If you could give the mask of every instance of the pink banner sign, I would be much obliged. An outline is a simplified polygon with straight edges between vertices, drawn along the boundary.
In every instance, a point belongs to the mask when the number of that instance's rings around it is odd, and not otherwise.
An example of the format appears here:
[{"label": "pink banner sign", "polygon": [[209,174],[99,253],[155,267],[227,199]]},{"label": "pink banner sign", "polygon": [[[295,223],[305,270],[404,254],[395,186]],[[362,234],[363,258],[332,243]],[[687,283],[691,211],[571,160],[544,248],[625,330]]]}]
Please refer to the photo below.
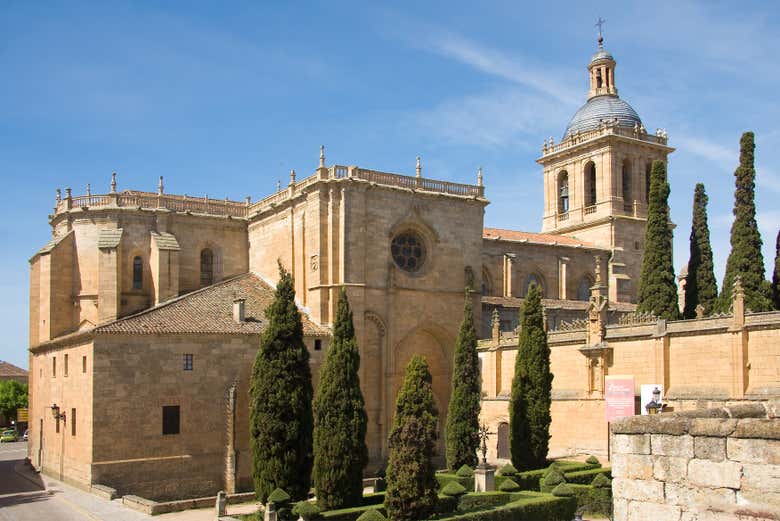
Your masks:
[{"label": "pink banner sign", "polygon": [[610,422],[622,417],[631,416],[635,414],[635,398],[634,393],[635,385],[633,376],[614,376],[610,375],[605,377],[605,403],[606,421]]}]

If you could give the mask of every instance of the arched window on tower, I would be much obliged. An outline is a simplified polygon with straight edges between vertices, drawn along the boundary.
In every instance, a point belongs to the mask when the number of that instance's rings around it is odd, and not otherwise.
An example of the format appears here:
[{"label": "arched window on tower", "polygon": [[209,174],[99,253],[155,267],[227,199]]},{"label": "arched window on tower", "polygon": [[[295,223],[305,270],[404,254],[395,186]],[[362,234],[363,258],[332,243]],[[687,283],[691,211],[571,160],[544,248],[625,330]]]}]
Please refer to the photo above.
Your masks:
[{"label": "arched window on tower", "polygon": [[649,203],[650,184],[651,172],[651,164],[649,161],[646,165],[645,174],[645,203]]},{"label": "arched window on tower", "polygon": [[568,173],[565,171],[561,171],[558,176],[558,213],[560,214],[567,213],[569,209],[569,188]]},{"label": "arched window on tower", "polygon": [[596,167],[594,161],[589,161],[585,166],[584,172],[585,206],[592,206],[596,204]]},{"label": "arched window on tower", "polygon": [[214,278],[214,257],[211,249],[206,248],[201,251],[200,256],[200,286],[203,287],[213,284]]},{"label": "arched window on tower", "polygon": [[624,159],[622,167],[622,184],[624,204],[626,211],[631,211],[633,204],[633,191],[632,187],[631,164],[630,159]]},{"label": "arched window on tower", "polygon": [[141,256],[135,256],[133,259],[132,284],[132,289],[137,290],[141,290],[143,287],[143,264]]},{"label": "arched window on tower", "polygon": [[578,286],[577,293],[577,300],[582,301],[588,301],[590,296],[590,288],[592,284],[588,277],[583,277],[580,281]]}]

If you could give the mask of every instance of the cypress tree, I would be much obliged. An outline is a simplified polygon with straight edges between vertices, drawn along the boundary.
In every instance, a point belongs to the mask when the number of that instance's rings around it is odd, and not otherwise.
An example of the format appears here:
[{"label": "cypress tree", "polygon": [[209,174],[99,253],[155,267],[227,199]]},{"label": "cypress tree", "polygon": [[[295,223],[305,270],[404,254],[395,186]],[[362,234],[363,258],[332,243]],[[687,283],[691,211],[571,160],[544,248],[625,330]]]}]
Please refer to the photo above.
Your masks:
[{"label": "cypress tree", "polygon": [[667,179],[665,163],[657,160],[652,163],[647,223],[646,225],[644,251],[639,284],[637,310],[641,312],[649,312],[660,318],[671,320],[679,319],[679,309],[672,254],[672,241],[673,237],[668,202],[670,187]]},{"label": "cypress tree", "polygon": [[345,289],[341,288],[331,343],[322,368],[313,406],[314,416],[314,462],[313,479],[319,506],[324,510],[329,510],[360,505],[363,488],[363,470],[369,458],[365,441],[367,420],[359,378],[360,357],[355,335],[352,312],[350,308]]},{"label": "cypress tree", "polygon": [[477,463],[477,449],[479,445],[479,422],[481,386],[477,348],[477,337],[474,323],[471,291],[467,288],[464,309],[464,315],[456,342],[454,357],[451,392],[446,425],[446,457],[448,468],[454,470],[466,465],[473,468]]},{"label": "cypress tree", "polygon": [[776,242],[776,253],[772,284],[772,296],[774,309],[780,310],[780,231],[778,231]]},{"label": "cypress tree", "polygon": [[393,424],[389,438],[389,456],[386,477],[387,486],[385,500],[385,505],[390,519],[394,521],[410,521],[428,518],[434,511],[436,505],[438,485],[432,460],[435,454],[437,415],[432,388],[432,378],[425,358],[415,354],[407,365],[403,385],[397,397]]},{"label": "cypress tree", "polygon": [[294,301],[295,293],[292,276],[279,264],[280,276],[272,303],[266,310],[265,315],[268,325],[261,336],[260,347],[253,366],[250,384],[250,430],[254,484],[257,497],[264,502],[275,488],[282,488],[295,500],[306,499],[309,491],[312,465],[312,391],[309,355],[303,340],[302,319]]},{"label": "cypress tree", "polygon": [[719,311],[728,312],[731,305],[732,291],[735,278],[739,275],[745,295],[745,304],[748,309],[758,312],[771,310],[771,303],[769,285],[765,278],[765,269],[762,251],[762,241],[756,220],[755,197],[755,174],[754,161],[755,145],[753,132],[744,132],[740,142],[740,163],[735,172],[735,199],[733,211],[734,219],[731,229],[731,250],[727,263],[725,275],[718,304]]},{"label": "cypress tree", "polygon": [[542,468],[546,465],[549,439],[551,396],[551,388],[553,376],[550,370],[550,352],[543,324],[543,311],[540,288],[536,284],[532,284],[525,299],[522,310],[519,346],[516,360],[509,407],[510,423],[510,448],[512,464],[520,471]]},{"label": "cypress tree", "polygon": [[690,254],[685,289],[685,295],[684,318],[696,318],[696,307],[701,303],[706,314],[710,314],[714,308],[717,297],[717,290],[707,217],[707,206],[708,200],[703,183],[698,183],[695,188],[694,196],[692,224],[690,239]]}]

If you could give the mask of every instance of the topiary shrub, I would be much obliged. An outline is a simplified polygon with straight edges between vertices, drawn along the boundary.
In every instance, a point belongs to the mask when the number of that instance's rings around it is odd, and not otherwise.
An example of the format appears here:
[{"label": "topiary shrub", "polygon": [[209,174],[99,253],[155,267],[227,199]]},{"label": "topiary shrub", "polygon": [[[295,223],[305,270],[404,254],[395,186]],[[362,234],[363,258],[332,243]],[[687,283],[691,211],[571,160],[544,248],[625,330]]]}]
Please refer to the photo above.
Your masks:
[{"label": "topiary shrub", "polygon": [[510,463],[508,463],[501,468],[498,473],[501,476],[513,476],[517,474],[518,472],[516,468]]},{"label": "topiary shrub", "polygon": [[600,462],[595,456],[591,455],[586,459],[586,463],[590,465],[600,466],[601,465]]},{"label": "topiary shrub", "polygon": [[306,521],[312,521],[318,519],[320,516],[321,511],[319,507],[314,503],[307,501],[301,501],[296,504],[292,509],[292,513]]},{"label": "topiary shrub", "polygon": [[600,474],[605,474],[608,478],[611,477],[611,468],[607,467],[600,467],[587,470],[572,472],[565,472],[565,477],[567,482],[570,483],[589,485],[596,476]]},{"label": "topiary shrub", "polygon": [[463,512],[469,512],[494,508],[508,503],[511,499],[510,494],[502,491],[492,491],[488,492],[470,493],[461,496],[458,505],[458,511]]},{"label": "topiary shrub", "polygon": [[371,509],[366,511],[359,516],[356,521],[387,521],[387,518],[381,514],[382,513],[375,509]]},{"label": "topiary shrub", "polygon": [[608,477],[603,474],[597,474],[591,483],[591,486],[598,488],[611,488],[611,481]]},{"label": "topiary shrub", "polygon": [[552,492],[551,492],[554,496],[559,497],[572,497],[575,495],[575,491],[566,483],[564,482],[559,484],[553,488]]},{"label": "topiary shrub", "polygon": [[544,471],[544,475],[546,476],[548,474],[553,470],[563,471],[563,464],[557,461],[552,461]]},{"label": "topiary shrub", "polygon": [[543,492],[550,492],[558,485],[567,481],[563,474],[557,469],[553,468],[553,469],[549,471],[541,481],[540,486],[540,490]]},{"label": "topiary shrub", "polygon": [[454,481],[450,481],[441,489],[441,493],[447,496],[456,497],[460,496],[467,493],[467,489],[459,483]]},{"label": "topiary shrub", "polygon": [[506,478],[508,479],[503,480],[498,489],[505,492],[516,492],[521,490],[521,486],[510,478]]},{"label": "topiary shrub", "polygon": [[473,477],[474,473],[473,469],[467,465],[465,464],[464,464],[457,470],[456,475],[460,477]]},{"label": "topiary shrub", "polygon": [[291,498],[284,490],[280,488],[275,488],[269,495],[267,499],[267,503],[272,503],[277,507],[281,505],[288,504]]}]

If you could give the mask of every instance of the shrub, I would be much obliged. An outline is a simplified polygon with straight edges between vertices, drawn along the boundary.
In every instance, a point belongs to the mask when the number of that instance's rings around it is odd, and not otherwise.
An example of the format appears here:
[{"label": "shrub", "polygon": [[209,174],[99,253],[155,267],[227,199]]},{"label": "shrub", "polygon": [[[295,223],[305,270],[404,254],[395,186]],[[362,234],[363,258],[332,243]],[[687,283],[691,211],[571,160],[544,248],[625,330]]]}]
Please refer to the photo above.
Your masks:
[{"label": "shrub", "polygon": [[305,520],[314,520],[320,517],[321,509],[314,503],[307,501],[301,501],[296,504],[292,509],[292,513],[301,518]]},{"label": "shrub", "polygon": [[513,476],[517,474],[518,472],[516,468],[510,463],[509,463],[505,465],[499,470],[499,475],[502,476]]},{"label": "shrub", "polygon": [[441,490],[441,494],[448,496],[453,496],[457,497],[467,493],[467,489],[460,484],[454,481],[449,481]]},{"label": "shrub", "polygon": [[562,472],[562,471],[564,464],[558,461],[552,461],[544,471],[545,476],[553,470],[557,470]]},{"label": "shrub", "polygon": [[291,499],[289,495],[285,491],[280,488],[276,488],[268,495],[267,500],[268,503],[272,503],[276,505],[282,505],[288,503]]},{"label": "shrub", "polygon": [[452,473],[436,473],[435,476],[438,482],[440,488],[444,487],[448,483],[452,481],[456,482],[463,486],[466,490],[474,490],[474,481],[473,477],[461,477],[456,474]]},{"label": "shrub", "polygon": [[[508,503],[490,508],[473,511],[463,511],[463,508],[459,508],[459,513],[446,517],[446,521],[568,521],[573,518],[577,505],[576,498],[555,497],[550,495],[526,491],[512,494],[503,493],[504,496],[512,500]],[[471,495],[461,497],[462,502]]]},{"label": "shrub", "polygon": [[571,497],[575,496],[575,492],[571,486],[564,482],[557,485],[553,489],[551,493],[555,496],[560,497]]},{"label": "shrub", "polygon": [[472,477],[474,476],[474,472],[472,468],[467,465],[464,464],[457,470],[456,475],[460,477]]},{"label": "shrub", "polygon": [[357,521],[388,521],[378,510],[374,509],[370,509],[362,513],[357,519]]},{"label": "shrub", "polygon": [[541,481],[540,488],[541,492],[550,492],[558,485],[567,481],[563,473],[556,469],[552,469],[547,473]]},{"label": "shrub", "polygon": [[572,490],[577,501],[578,511],[607,517],[611,515],[612,503],[611,488],[595,487],[588,485],[565,484]]},{"label": "shrub", "polygon": [[600,462],[599,461],[595,456],[591,455],[591,456],[587,458],[586,463],[590,465],[595,465],[600,466]]},{"label": "shrub", "polygon": [[591,486],[598,488],[611,488],[611,481],[604,473],[598,473],[591,483]]},{"label": "shrub", "polygon": [[385,496],[384,492],[378,492],[376,493],[366,494],[362,496],[361,505],[365,506],[372,505],[383,504]]},{"label": "shrub", "polygon": [[515,492],[521,490],[520,485],[514,481],[510,478],[506,478],[508,479],[503,480],[498,489],[505,492]]},{"label": "shrub", "polygon": [[440,515],[443,514],[449,514],[457,510],[458,506],[459,499],[462,495],[455,496],[451,496],[440,494],[435,508],[435,513]]},{"label": "shrub", "polygon": [[611,477],[611,469],[609,468],[600,467],[599,468],[570,472],[566,472],[565,475],[566,481],[570,483],[589,485],[594,478],[599,474],[603,474],[607,477]]},{"label": "shrub", "polygon": [[323,519],[320,521],[356,521],[359,516],[370,510],[376,510],[384,516],[386,517],[386,509],[381,505],[369,505],[367,506],[363,506],[327,511],[322,512],[321,515]]},{"label": "shrub", "polygon": [[511,499],[508,493],[500,491],[493,491],[489,492],[469,493],[460,497],[458,505],[458,511],[468,511],[479,510],[496,507],[508,503]]}]

